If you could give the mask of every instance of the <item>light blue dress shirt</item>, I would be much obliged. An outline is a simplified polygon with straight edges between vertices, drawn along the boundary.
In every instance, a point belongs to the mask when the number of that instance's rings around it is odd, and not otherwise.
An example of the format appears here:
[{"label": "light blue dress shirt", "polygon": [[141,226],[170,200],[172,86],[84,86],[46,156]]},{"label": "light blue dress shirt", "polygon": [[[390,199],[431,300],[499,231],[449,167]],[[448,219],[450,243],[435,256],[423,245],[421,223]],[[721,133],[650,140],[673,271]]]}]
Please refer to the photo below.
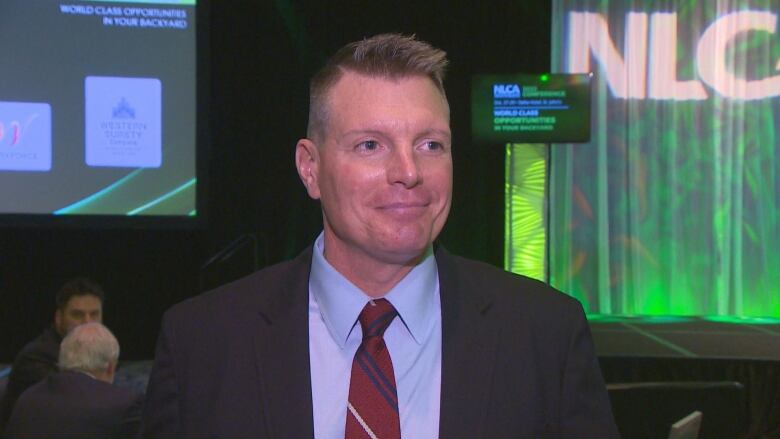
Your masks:
[{"label": "light blue dress shirt", "polygon": [[[409,272],[385,297],[399,313],[385,332],[384,337],[393,365],[398,395],[401,433],[403,439],[426,439],[438,437],[439,427],[441,375],[441,312],[438,273],[435,259],[430,249],[426,258]],[[344,439],[350,376],[353,358],[362,340],[362,330],[357,320],[361,311],[370,298],[333,268],[323,256],[324,239],[321,233],[315,242],[309,284],[309,343],[312,389],[314,430],[316,439]]]}]

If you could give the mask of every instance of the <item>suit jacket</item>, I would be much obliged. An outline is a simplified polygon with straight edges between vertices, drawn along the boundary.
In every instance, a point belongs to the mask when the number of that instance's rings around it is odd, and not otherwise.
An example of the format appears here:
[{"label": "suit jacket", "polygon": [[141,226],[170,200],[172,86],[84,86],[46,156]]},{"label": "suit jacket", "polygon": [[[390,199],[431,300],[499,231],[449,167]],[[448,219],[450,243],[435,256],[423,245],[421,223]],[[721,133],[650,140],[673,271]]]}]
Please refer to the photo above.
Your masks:
[{"label": "suit jacket", "polygon": [[[537,438],[550,437],[607,438],[618,437],[587,324],[579,302],[535,280],[511,274],[482,263],[452,256],[439,247],[435,254],[439,273],[442,316],[442,366],[440,438]],[[294,260],[269,267],[247,277],[173,307],[165,315],[148,390],[143,424],[144,438],[313,438],[312,404],[308,336],[308,283],[311,259],[311,247]]]},{"label": "suit jacket", "polygon": [[60,345],[62,338],[53,327],[48,327],[43,333],[24,347],[15,358],[4,395],[0,403],[0,432],[2,432],[14,406],[20,395],[32,385],[42,380],[48,375],[57,371],[57,363]]},{"label": "suit jacket", "polygon": [[117,386],[101,381],[79,372],[64,371],[52,374],[44,380],[32,386],[22,394],[13,410],[7,426],[5,436],[9,439],[112,439],[137,437],[139,428],[143,401],[143,395],[131,389]]}]

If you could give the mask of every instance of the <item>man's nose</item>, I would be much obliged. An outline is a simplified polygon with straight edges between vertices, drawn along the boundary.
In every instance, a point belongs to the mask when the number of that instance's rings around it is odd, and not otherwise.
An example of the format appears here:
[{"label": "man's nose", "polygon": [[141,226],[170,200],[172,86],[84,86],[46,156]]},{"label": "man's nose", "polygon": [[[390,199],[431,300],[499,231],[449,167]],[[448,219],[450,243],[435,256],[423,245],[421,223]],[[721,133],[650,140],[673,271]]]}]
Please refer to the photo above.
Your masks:
[{"label": "man's nose", "polygon": [[408,189],[415,186],[421,182],[421,175],[418,162],[419,158],[416,156],[412,147],[406,147],[402,148],[397,148],[393,151],[387,171],[389,184],[401,184]]}]

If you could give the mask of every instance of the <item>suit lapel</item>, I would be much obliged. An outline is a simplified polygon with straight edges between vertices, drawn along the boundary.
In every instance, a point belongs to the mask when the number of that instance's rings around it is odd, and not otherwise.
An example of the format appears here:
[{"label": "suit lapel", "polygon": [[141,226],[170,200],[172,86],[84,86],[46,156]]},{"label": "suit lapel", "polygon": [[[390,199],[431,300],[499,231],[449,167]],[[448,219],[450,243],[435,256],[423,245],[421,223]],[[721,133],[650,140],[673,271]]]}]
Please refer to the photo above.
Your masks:
[{"label": "suit lapel", "polygon": [[485,290],[485,285],[469,285],[467,279],[460,275],[455,260],[440,246],[435,253],[439,274],[442,315],[442,372],[440,418],[440,437],[483,437],[485,413],[488,408],[488,402],[497,338],[490,321],[484,315],[491,304],[490,292]]},{"label": "suit lapel", "polygon": [[258,375],[258,383],[265,414],[265,427],[268,437],[286,438],[291,437],[302,438],[313,437],[313,418],[308,335],[308,283],[311,259],[311,248],[296,258],[289,269],[276,279],[268,279],[279,289],[274,294],[264,295],[257,314],[253,333]]}]

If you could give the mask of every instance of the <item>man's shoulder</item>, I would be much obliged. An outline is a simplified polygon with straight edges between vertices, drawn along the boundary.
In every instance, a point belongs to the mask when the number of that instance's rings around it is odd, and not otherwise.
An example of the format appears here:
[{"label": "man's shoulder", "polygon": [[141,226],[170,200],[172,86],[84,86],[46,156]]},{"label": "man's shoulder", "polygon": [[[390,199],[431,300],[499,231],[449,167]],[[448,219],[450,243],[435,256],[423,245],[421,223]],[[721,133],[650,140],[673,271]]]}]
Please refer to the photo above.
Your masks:
[{"label": "man's shoulder", "polygon": [[59,350],[60,338],[52,327],[48,327],[37,337],[24,346],[17,355],[14,365],[17,367],[21,364],[30,361],[37,362],[56,363]]},{"label": "man's shoulder", "polygon": [[91,384],[103,394],[107,401],[111,402],[117,407],[123,409],[135,405],[143,403],[144,394],[137,390],[129,387],[122,386],[93,379]]},{"label": "man's shoulder", "polygon": [[[16,406],[18,411],[24,414],[36,412],[43,410],[50,411],[67,401],[72,406],[62,409],[66,411],[73,410],[75,406],[85,410],[98,410],[103,413],[116,410],[123,411],[132,406],[142,404],[144,396],[137,390],[112,384],[98,380],[80,372],[70,371],[57,371],[30,387],[20,396]],[[90,395],[86,400],[83,395]]]},{"label": "man's shoulder", "polygon": [[25,399],[29,399],[34,397],[34,395],[40,394],[46,392],[48,388],[46,381],[46,377],[26,388],[19,396],[18,401],[21,401]]},{"label": "man's shoulder", "polygon": [[37,384],[54,389],[64,389],[90,395],[101,394],[109,395],[117,399],[132,401],[142,397],[142,393],[132,388],[118,385],[99,380],[81,372],[68,370],[63,370],[52,374],[43,381]]},{"label": "man's shoulder", "polygon": [[451,276],[451,282],[473,293],[487,295],[490,299],[500,302],[521,302],[526,306],[534,305],[560,307],[581,307],[576,299],[537,279],[507,271],[484,262],[444,252],[437,252],[437,261],[441,262],[444,276]]},{"label": "man's shoulder", "polygon": [[[223,313],[232,314],[256,306],[260,303],[271,301],[277,296],[290,293],[289,284],[304,277],[308,280],[311,258],[311,248],[308,248],[295,258],[266,267],[244,277],[185,300],[173,306],[166,312],[165,320],[191,319],[195,316],[212,316]],[[213,317],[209,317],[207,321],[214,321]]]}]

